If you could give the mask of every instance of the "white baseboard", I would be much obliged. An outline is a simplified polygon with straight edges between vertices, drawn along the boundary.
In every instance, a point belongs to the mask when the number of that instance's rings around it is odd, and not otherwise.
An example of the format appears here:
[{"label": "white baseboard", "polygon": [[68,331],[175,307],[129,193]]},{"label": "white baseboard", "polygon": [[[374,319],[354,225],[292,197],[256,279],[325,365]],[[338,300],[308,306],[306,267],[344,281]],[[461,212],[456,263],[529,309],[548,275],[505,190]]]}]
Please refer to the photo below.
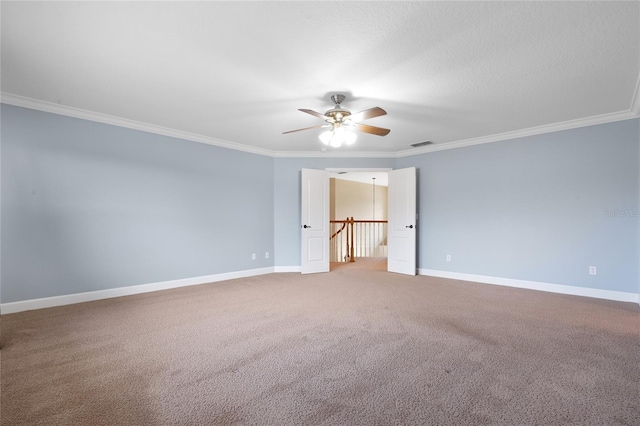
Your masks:
[{"label": "white baseboard", "polygon": [[418,269],[419,275],[429,276],[481,283],[528,289],[556,293],[603,299],[626,302],[634,302],[640,304],[640,295],[635,293],[571,286],[538,282],[478,275],[445,271],[426,269]]},{"label": "white baseboard", "polygon": [[264,268],[218,274],[153,283],[87,292],[58,296],[6,303],[0,304],[0,312],[3,314],[10,314],[29,310],[40,309],[111,298],[144,293],[175,288],[209,283],[247,277],[274,273],[274,267]]},{"label": "white baseboard", "polygon": [[[218,274],[124,287],[36,299],[0,304],[0,310],[2,314],[10,314],[29,310],[40,309],[105,299],[202,284],[273,273],[279,273],[300,272],[301,266],[277,266],[264,268]],[[418,269],[418,274],[422,275],[513,287],[550,292],[626,302],[634,302],[640,304],[640,294],[631,293],[544,283],[504,278],[500,278],[469,274],[427,269]]]}]

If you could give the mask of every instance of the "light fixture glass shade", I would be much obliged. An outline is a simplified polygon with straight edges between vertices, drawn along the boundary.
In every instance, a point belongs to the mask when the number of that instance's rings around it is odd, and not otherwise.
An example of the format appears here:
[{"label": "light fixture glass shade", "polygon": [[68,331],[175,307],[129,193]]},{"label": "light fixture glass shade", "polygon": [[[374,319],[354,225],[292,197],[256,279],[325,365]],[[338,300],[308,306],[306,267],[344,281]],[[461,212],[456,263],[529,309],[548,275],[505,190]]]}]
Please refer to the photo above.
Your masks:
[{"label": "light fixture glass shade", "polygon": [[329,145],[333,136],[333,132],[329,130],[326,130],[319,135],[319,138],[324,145]]},{"label": "light fixture glass shade", "polygon": [[345,133],[345,132],[344,128],[340,125],[336,125],[335,127],[334,125],[334,132],[330,145],[334,147],[340,147],[344,141]]},{"label": "light fixture glass shade", "polygon": [[351,145],[355,142],[357,137],[355,133],[350,131],[345,131],[344,136],[344,141],[346,144],[347,145]]},{"label": "light fixture glass shade", "polygon": [[333,129],[322,132],[319,136],[320,141],[325,145],[329,145],[333,147],[341,147],[343,143],[349,145],[353,144],[356,139],[356,134],[353,132],[347,130],[343,127],[335,123]]}]

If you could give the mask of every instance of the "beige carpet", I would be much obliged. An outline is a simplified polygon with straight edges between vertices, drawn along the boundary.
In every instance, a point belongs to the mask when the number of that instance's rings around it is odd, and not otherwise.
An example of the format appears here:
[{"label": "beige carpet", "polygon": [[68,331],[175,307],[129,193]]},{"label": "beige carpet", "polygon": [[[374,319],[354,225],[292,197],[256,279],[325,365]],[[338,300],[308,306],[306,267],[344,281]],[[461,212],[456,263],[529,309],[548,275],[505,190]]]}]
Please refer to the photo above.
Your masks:
[{"label": "beige carpet", "polygon": [[3,425],[317,425],[485,425],[579,424],[584,425],[640,425],[640,310],[637,305],[424,277],[410,277],[386,273],[381,262],[359,262],[349,265],[334,265],[332,273],[303,276],[294,273],[270,275],[2,316],[1,408]]}]

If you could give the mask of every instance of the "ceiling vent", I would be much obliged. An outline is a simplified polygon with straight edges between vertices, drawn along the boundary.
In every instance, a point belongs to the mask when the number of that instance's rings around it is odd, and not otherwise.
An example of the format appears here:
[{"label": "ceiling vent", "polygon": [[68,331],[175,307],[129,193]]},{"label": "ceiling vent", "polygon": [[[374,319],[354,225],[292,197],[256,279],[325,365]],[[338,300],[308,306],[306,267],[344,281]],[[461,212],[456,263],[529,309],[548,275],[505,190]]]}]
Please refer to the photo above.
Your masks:
[{"label": "ceiling vent", "polygon": [[422,141],[424,142],[420,142],[409,145],[416,148],[433,144],[433,142],[429,141]]}]

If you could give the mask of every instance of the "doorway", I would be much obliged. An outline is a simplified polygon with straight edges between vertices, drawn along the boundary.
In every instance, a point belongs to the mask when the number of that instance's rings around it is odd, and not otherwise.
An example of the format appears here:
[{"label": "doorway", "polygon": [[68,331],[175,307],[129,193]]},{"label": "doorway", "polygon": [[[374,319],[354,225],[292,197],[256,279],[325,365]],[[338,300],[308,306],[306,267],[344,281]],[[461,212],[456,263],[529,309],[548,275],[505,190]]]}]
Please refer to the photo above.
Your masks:
[{"label": "doorway", "polygon": [[387,248],[388,190],[388,172],[384,170],[357,171],[345,170],[329,171],[330,185],[330,257],[332,270],[339,263],[351,263],[368,259],[376,258],[378,263],[384,262],[386,268]]},{"label": "doorway", "polygon": [[[330,171],[344,171],[342,170],[333,170],[301,169],[301,273],[329,272],[330,268],[329,247],[330,235],[329,231],[330,217],[330,180],[329,175]],[[388,170],[388,180],[388,271],[410,275],[416,275],[416,168],[411,167],[402,169]],[[354,244],[350,243],[353,251]]]}]

